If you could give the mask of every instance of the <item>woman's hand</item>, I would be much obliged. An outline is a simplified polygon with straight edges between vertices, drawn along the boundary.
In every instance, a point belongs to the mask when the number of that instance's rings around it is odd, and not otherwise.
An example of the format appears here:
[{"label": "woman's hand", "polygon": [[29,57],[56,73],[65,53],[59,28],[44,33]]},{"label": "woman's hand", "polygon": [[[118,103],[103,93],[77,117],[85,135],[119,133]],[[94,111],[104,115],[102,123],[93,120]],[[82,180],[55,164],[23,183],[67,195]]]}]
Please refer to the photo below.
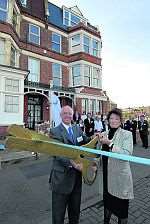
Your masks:
[{"label": "woman's hand", "polygon": [[99,140],[101,144],[105,144],[110,145],[112,142],[112,140],[109,140],[107,136],[102,134],[101,135],[100,137],[99,135]]}]

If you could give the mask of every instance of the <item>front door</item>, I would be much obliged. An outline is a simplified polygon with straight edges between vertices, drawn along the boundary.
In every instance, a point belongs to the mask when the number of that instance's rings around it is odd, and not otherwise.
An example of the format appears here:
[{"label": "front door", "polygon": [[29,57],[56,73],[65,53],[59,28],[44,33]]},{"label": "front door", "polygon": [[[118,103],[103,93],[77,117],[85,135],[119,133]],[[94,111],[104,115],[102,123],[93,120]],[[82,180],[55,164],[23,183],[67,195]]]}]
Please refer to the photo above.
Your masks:
[{"label": "front door", "polygon": [[42,97],[38,96],[29,96],[28,101],[28,124],[29,128],[34,130],[35,129],[35,125],[42,120],[43,115],[42,112]]}]

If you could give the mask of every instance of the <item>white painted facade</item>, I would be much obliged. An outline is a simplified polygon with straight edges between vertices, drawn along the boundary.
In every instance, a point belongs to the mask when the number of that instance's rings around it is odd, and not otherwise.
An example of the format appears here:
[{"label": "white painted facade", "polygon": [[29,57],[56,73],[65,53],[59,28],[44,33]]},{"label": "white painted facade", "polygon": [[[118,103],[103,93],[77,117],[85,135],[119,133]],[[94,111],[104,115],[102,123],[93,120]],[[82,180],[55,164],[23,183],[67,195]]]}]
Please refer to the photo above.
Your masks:
[{"label": "white painted facade", "polygon": [[[22,71],[22,70],[9,67],[0,65],[0,126],[6,126],[12,124],[16,124],[23,125],[23,120],[24,102],[24,80],[25,76],[29,73],[26,71]],[[11,86],[11,83],[17,84],[17,86]]]}]

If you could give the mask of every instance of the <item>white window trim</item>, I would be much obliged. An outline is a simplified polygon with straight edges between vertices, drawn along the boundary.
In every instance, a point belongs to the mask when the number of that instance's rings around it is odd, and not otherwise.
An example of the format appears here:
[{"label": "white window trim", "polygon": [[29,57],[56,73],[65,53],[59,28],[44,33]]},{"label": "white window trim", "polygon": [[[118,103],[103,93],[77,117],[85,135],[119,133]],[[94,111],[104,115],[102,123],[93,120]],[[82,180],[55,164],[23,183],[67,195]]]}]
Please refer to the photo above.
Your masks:
[{"label": "white window trim", "polygon": [[[60,51],[57,53],[61,53],[62,51],[62,36],[59,34],[55,32],[52,32],[52,36],[54,34],[60,37]],[[57,44],[59,44],[57,42],[53,41],[51,42]],[[52,50],[56,52],[58,51]]]},{"label": "white window trim", "polygon": [[[100,41],[97,41],[97,40],[93,38],[92,41],[92,55],[96,57],[99,57],[100,53],[99,55],[99,51]],[[99,48],[94,48],[93,43],[93,41],[95,41],[99,44],[97,45],[98,47]],[[94,50],[98,51],[97,52],[97,56],[94,55]]]},{"label": "white window trim", "polygon": [[[90,45],[91,39],[89,36],[85,35],[83,35],[83,51],[88,54],[90,54],[91,48],[90,50],[91,47],[91,43]],[[88,38],[89,40],[89,45],[85,44],[84,41],[84,37]],[[84,51],[84,46],[88,47],[89,48],[89,52],[88,53]]]},{"label": "white window trim", "polygon": [[[40,82],[40,68],[41,70],[40,65],[40,60],[36,58],[32,57],[28,57],[28,71],[29,69],[29,60],[32,59],[30,60],[35,60],[39,62],[39,73],[37,77],[37,83]],[[34,82],[36,81],[28,80],[30,82]],[[30,72],[28,76],[31,74]],[[33,73],[32,72],[32,74],[33,74]],[[35,74],[35,73],[34,72],[34,74]]]},{"label": "white window trim", "polygon": [[[84,22],[87,23],[86,19],[78,15],[74,12],[70,11],[70,9],[64,8],[63,9],[63,25],[67,26],[65,23],[65,17],[66,19],[65,15],[65,11],[66,11],[69,13],[69,17],[68,21],[69,19],[69,23],[68,27],[72,27],[71,22],[72,22],[71,18],[71,14],[72,14],[80,19],[80,22]],[[77,22],[76,25],[78,24]]]},{"label": "white window trim", "polygon": [[6,64],[4,62],[5,60],[5,39],[0,37],[0,41],[2,41],[4,45],[4,51],[2,53],[0,50],[0,56],[3,56],[4,57],[3,60],[3,64]]},{"label": "white window trim", "polygon": [[69,14],[69,18],[68,19],[69,25],[67,25],[70,26],[71,15],[69,10],[67,9],[63,9],[63,25],[68,26],[66,25],[65,22],[65,17],[66,19],[65,15],[65,11],[67,11]]},{"label": "white window trim", "polygon": [[[75,87],[83,85],[82,84],[82,77],[83,79],[82,74],[82,65],[79,63],[75,64],[71,66],[71,71],[72,83],[72,87]],[[73,71],[73,67],[76,67],[74,66],[79,66],[80,68],[80,76],[79,77],[81,78],[81,82],[77,85],[74,85],[73,81],[74,81]]]},{"label": "white window trim", "polygon": [[[18,13],[16,7],[15,8],[14,6],[13,11],[15,11],[16,17],[16,28],[17,30],[18,22]],[[13,24],[13,16],[12,18],[12,26]],[[13,15],[14,17],[14,14]]]},{"label": "white window trim", "polygon": [[[85,111],[86,115],[88,113],[89,109],[89,104],[88,100],[89,102],[88,98],[82,98],[82,112]],[[86,101],[84,111],[83,108],[83,100],[85,103]]]},{"label": "white window trim", "polygon": [[[20,80],[19,79],[5,78],[5,91],[8,92],[12,92],[15,93],[13,92],[19,93],[20,91]],[[13,91],[13,88],[15,86],[11,85],[12,89],[12,90],[7,90],[6,87],[7,86],[9,85],[6,85],[7,80],[11,80],[13,82],[14,81],[18,81],[18,91]]]},{"label": "white window trim", "polygon": [[8,18],[8,0],[7,1],[7,5],[6,9],[0,8],[0,11],[6,12],[7,16],[6,14],[6,22]]},{"label": "white window trim", "polygon": [[98,88],[99,90],[100,86],[96,86],[98,87],[94,86],[94,69],[98,70],[99,72],[99,77],[97,79],[99,80],[99,84],[101,84],[100,74],[101,76],[100,72],[100,68],[94,67],[93,65],[92,70],[92,87],[94,88]]},{"label": "white window trim", "polygon": [[[16,66],[17,62],[17,52],[16,48],[12,45],[11,44],[11,49],[12,51],[12,47],[15,51],[15,65],[14,66]],[[12,66],[14,65],[11,65],[11,63],[9,64]],[[11,58],[10,61],[11,62]]]},{"label": "white window trim", "polygon": [[[59,63],[60,67],[60,79],[59,77],[60,81],[60,86],[58,87],[62,87],[62,65],[60,64]],[[55,78],[55,76],[53,76],[53,67],[52,69],[52,79]],[[52,63],[52,68],[53,66],[53,64],[59,64],[57,63]],[[58,77],[56,77],[56,78],[57,78]]]},{"label": "white window trim", "polygon": [[71,15],[73,15],[77,17],[80,21],[81,23],[81,17],[80,17],[75,14],[71,12],[70,13],[70,26],[72,26],[71,23],[73,22],[75,25],[74,26],[78,24],[78,23],[72,21],[71,19]]},{"label": "white window trim", "polygon": [[[11,113],[15,114],[19,113],[20,108],[19,107],[20,103],[20,99],[19,95],[15,95],[5,94],[4,107],[4,112],[7,113]],[[9,96],[14,97],[18,97],[18,104],[16,104],[14,105],[18,105],[18,111],[17,112],[11,111],[6,111],[6,99],[7,95],[9,98]],[[10,104],[13,105],[15,104]]]},{"label": "white window trim", "polygon": [[[30,34],[34,35],[38,37],[39,37],[39,41],[38,45],[40,45],[40,31],[40,27],[34,24],[29,23],[29,42],[35,44],[36,44],[38,43],[33,43],[30,38]],[[39,34],[39,35],[38,35],[34,33],[30,32],[30,27],[33,26],[34,26],[38,28]]]},{"label": "white window trim", "polygon": [[[78,47],[76,46],[81,46],[81,34],[77,34],[73,36],[71,36],[71,48]],[[72,40],[75,36],[79,36],[80,37],[79,40],[80,38],[79,44],[73,45],[73,40]]]},{"label": "white window trim", "polygon": [[[91,87],[92,87],[92,67],[90,65],[86,64],[83,65],[85,69],[85,66],[88,66],[89,68],[89,72],[90,72],[89,76],[90,82],[89,80],[90,84],[91,85],[86,85],[85,82],[85,73],[84,76],[84,86]],[[86,77],[87,77],[87,76],[86,75]]]}]

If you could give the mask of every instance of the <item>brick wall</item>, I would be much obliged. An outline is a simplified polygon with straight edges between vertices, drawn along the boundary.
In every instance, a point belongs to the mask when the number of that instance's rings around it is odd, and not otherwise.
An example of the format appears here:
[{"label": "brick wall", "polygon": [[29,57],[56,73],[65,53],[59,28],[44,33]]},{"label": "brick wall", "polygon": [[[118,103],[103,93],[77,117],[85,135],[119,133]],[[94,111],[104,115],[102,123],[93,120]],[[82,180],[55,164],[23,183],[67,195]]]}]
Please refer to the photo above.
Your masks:
[{"label": "brick wall", "polygon": [[62,47],[61,45],[62,49],[62,53],[66,55],[68,54],[68,47],[69,47],[67,38],[63,36],[62,37]]},{"label": "brick wall", "polygon": [[99,89],[92,88],[88,87],[84,87],[84,89],[82,89],[81,93],[86,93],[94,95],[98,95],[101,96],[101,90]]},{"label": "brick wall", "polygon": [[19,60],[20,68],[26,70],[28,70],[28,56],[21,54]]},{"label": "brick wall", "polygon": [[76,98],[76,104],[75,108],[76,106],[76,111],[78,111],[81,115],[82,111],[82,99],[80,98]]},{"label": "brick wall", "polygon": [[78,52],[80,53],[76,53],[68,56],[68,61],[71,62],[80,60],[84,60],[98,65],[101,65],[101,58],[98,58],[91,55],[87,54],[83,52]]},{"label": "brick wall", "polygon": [[48,39],[49,33],[47,29],[41,28],[40,29],[40,47],[46,49],[48,46]]},{"label": "brick wall", "polygon": [[110,101],[102,101],[102,112],[103,114],[107,114],[110,110],[111,109],[110,106]]},{"label": "brick wall", "polygon": [[28,37],[29,27],[28,23],[24,20],[22,20],[20,24],[20,39],[25,42],[28,42]]},{"label": "brick wall", "polygon": [[65,87],[69,87],[69,72],[68,67],[64,66],[62,66],[62,86]]},{"label": "brick wall", "polygon": [[52,63],[47,61],[41,60],[40,67],[40,82],[46,84],[48,84],[49,86],[50,81],[52,78]]}]

